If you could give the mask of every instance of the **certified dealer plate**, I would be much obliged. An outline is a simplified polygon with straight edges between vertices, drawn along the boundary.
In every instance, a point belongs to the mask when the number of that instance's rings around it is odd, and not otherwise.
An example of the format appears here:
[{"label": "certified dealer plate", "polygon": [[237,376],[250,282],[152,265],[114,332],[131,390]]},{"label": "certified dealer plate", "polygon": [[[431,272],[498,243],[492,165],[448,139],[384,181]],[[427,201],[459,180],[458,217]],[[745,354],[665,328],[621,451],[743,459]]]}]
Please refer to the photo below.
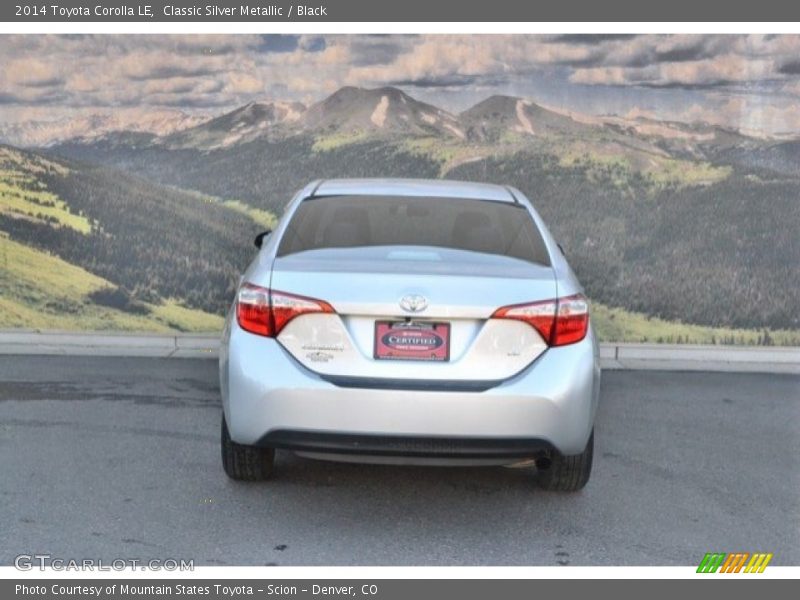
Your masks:
[{"label": "certified dealer plate", "polygon": [[376,321],[375,326],[374,358],[383,360],[449,361],[450,332],[450,323],[394,321]]}]

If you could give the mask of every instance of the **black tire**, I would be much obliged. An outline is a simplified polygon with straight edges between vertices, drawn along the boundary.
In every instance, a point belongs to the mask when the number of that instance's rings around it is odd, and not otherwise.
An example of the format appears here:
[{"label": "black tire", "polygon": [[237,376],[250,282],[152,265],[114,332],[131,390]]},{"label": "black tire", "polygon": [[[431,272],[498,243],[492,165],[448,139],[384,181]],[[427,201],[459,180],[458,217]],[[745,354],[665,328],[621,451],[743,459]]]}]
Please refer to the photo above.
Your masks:
[{"label": "black tire", "polygon": [[556,453],[550,458],[547,465],[542,465],[538,477],[538,484],[544,489],[550,491],[573,492],[581,490],[587,483],[590,477],[593,459],[594,431],[591,435],[583,452],[577,455],[566,456]]},{"label": "black tire", "polygon": [[225,419],[224,414],[221,421],[221,451],[222,461],[225,472],[230,479],[245,481],[262,481],[269,478],[273,474],[275,450],[271,448],[264,448],[239,444],[231,440]]}]

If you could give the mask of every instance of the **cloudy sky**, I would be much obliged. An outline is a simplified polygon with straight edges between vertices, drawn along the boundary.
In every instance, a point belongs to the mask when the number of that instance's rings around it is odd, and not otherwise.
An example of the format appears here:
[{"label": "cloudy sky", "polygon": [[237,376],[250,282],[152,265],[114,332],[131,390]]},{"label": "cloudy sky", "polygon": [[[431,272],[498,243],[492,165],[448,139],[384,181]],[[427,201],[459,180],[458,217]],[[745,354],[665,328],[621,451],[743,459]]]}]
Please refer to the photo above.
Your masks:
[{"label": "cloudy sky", "polygon": [[494,93],[526,96],[543,104],[593,114],[646,115],[664,119],[711,121],[749,130],[800,133],[800,36],[794,35],[648,35],[644,36],[596,35],[384,35],[313,35],[309,36],[249,35],[212,36],[194,35],[5,36],[0,36],[0,120],[5,123],[59,118],[112,111],[133,113],[158,109],[178,109],[190,113],[217,114],[253,100],[286,99],[314,102],[344,85],[370,86],[395,85],[414,96],[456,112]]}]

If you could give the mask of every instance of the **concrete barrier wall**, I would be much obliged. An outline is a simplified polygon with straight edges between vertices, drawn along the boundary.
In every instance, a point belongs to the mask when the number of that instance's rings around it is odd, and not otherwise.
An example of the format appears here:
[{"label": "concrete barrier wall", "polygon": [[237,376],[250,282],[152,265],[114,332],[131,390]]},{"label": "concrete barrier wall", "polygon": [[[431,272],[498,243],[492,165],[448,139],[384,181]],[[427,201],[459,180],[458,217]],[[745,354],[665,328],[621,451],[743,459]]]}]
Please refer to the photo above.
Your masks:
[{"label": "concrete barrier wall", "polygon": [[[16,330],[0,331],[0,354],[33,355],[65,355],[176,358],[217,358],[220,336],[207,334],[158,334]],[[604,369],[675,370],[783,373],[800,373],[800,347],[757,347],[615,343],[602,343],[601,348],[601,364]]]}]

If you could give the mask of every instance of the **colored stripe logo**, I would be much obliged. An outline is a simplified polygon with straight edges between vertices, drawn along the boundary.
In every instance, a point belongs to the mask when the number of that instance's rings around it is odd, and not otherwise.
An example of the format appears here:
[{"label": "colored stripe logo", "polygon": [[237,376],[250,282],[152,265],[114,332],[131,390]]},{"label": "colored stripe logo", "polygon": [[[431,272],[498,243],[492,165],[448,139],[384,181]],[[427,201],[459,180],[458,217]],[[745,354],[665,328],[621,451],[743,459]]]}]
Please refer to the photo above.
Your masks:
[{"label": "colored stripe logo", "polygon": [[707,553],[700,563],[697,569],[696,573],[763,573],[773,556],[773,553]]}]

